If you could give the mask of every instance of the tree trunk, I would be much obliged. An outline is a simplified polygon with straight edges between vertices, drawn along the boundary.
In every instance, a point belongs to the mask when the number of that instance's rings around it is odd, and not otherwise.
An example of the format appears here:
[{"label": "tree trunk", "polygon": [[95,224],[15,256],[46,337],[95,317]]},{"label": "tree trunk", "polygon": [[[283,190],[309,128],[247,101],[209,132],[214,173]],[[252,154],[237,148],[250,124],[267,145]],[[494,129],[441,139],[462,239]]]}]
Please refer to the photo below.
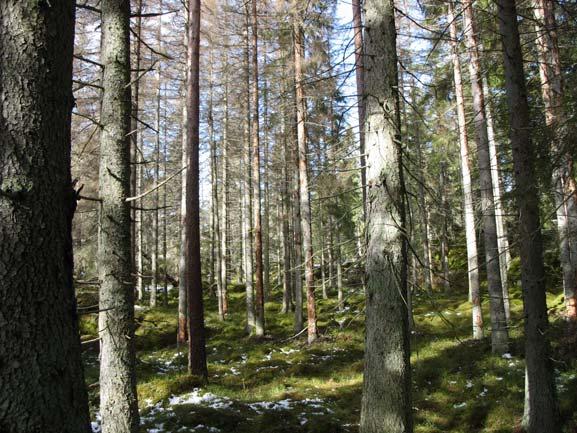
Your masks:
[{"label": "tree trunk", "polygon": [[220,304],[222,309],[221,314],[222,319],[226,318],[228,311],[228,298],[227,294],[228,276],[227,258],[228,230],[228,183],[229,169],[228,152],[229,142],[228,138],[229,116],[228,70],[225,66],[224,89],[224,118],[222,148],[222,181],[221,218],[222,218],[220,239],[221,243],[220,253],[221,257],[220,261],[221,263],[221,297]]},{"label": "tree trunk", "polygon": [[550,358],[544,262],[539,212],[540,208],[538,186],[535,174],[535,154],[533,144],[530,138],[531,125],[523,65],[523,60],[518,27],[515,0],[498,0],[499,29],[503,44],[506,86],[510,125],[510,132],[516,188],[515,193],[519,214],[520,253],[525,322],[526,395],[523,425],[528,433],[561,432],[558,414],[554,376]]},{"label": "tree trunk", "polygon": [[471,178],[471,172],[469,156],[469,145],[465,112],[463,87],[457,39],[457,27],[454,15],[454,7],[451,0],[448,4],[448,13],[447,18],[450,24],[450,31],[454,80],[459,134],[461,171],[463,194],[463,202],[466,240],[469,296],[472,307],[473,338],[478,339],[483,338],[483,319],[481,306],[478,261],[478,254],[474,215],[474,208]]},{"label": "tree trunk", "polygon": [[366,223],[367,206],[366,177],[365,137],[364,124],[365,119],[364,78],[363,32],[361,0],[352,0],[353,23],[355,51],[355,64],[356,80],[357,98],[358,112],[359,134],[360,167],[363,210],[363,219]]},{"label": "tree trunk", "polygon": [[253,190],[251,160],[251,111],[250,88],[250,40],[249,36],[250,18],[249,4],[246,2],[246,27],[245,50],[245,74],[246,86],[245,90],[246,94],[244,130],[244,146],[242,158],[244,181],[242,216],[243,224],[244,260],[247,322],[246,329],[247,333],[252,333],[256,325],[256,317],[254,293],[253,278],[253,247],[252,200]]},{"label": "tree trunk", "polygon": [[493,191],[495,202],[495,215],[500,263],[500,270],[503,292],[503,297],[506,317],[508,323],[510,320],[510,306],[508,286],[508,269],[511,259],[506,227],[504,219],[504,213],[500,182],[500,165],[495,137],[491,105],[489,99],[489,90],[485,76],[483,79],[483,87],[486,100],[485,108],[487,119],[487,128],[491,166],[491,172]]},{"label": "tree trunk", "polygon": [[[135,45],[135,60],[132,89],[133,105],[132,109],[131,144],[131,196],[138,196],[141,186],[139,181],[141,174],[141,158],[139,150],[139,142],[141,135],[138,130],[139,103],[140,89],[140,80],[137,78],[140,70],[141,46],[140,38],[142,31],[142,19],[139,15],[136,19],[135,37],[133,42]],[[141,199],[135,202],[131,213],[132,229],[131,235],[133,264],[137,282],[136,287],[138,301],[142,300],[144,296],[144,288],[142,276],[142,244],[141,240],[142,228],[142,211],[138,208],[142,208]],[[140,14],[142,11],[142,0],[137,0],[136,13]]]},{"label": "tree trunk", "polygon": [[573,160],[566,142],[566,133],[564,129],[566,118],[563,105],[564,93],[554,8],[555,3],[550,0],[534,0],[534,12],[537,37],[536,41],[538,56],[542,95],[545,107],[545,119],[552,136],[551,147],[554,161],[558,161],[553,169],[552,178],[557,218],[557,224],[560,241],[560,258],[563,274],[563,282],[567,319],[577,323],[577,194],[574,178]]},{"label": "tree trunk", "polygon": [[392,0],[366,0],[365,7],[366,15],[365,45],[366,63],[365,90],[367,115],[365,123],[368,168],[367,172],[368,198],[367,233],[368,237],[366,271],[367,276],[365,362],[360,427],[360,433],[412,433],[410,355],[407,306],[403,295],[406,291],[406,242],[404,235],[404,211],[405,201],[402,175],[396,45],[395,14]]},{"label": "tree trunk", "polygon": [[251,131],[252,151],[252,180],[253,198],[252,202],[253,218],[253,230],[255,269],[255,293],[256,297],[255,308],[255,335],[259,337],[263,336],[265,332],[264,303],[263,272],[263,253],[261,211],[260,165],[259,109],[259,93],[258,82],[259,78],[258,61],[258,30],[257,7],[257,0],[251,0],[252,12],[251,16],[252,20],[252,78],[252,127]]},{"label": "tree trunk", "polygon": [[450,283],[449,262],[448,222],[449,218],[449,207],[446,190],[446,167],[445,162],[441,162],[440,173],[440,201],[443,214],[442,218],[441,248],[441,260],[443,276],[443,281],[444,291],[448,293],[451,287]]},{"label": "tree trunk", "polygon": [[187,65],[188,73],[186,103],[188,119],[187,126],[186,212],[184,228],[184,282],[187,294],[188,308],[189,352],[188,363],[189,374],[206,378],[208,375],[206,359],[203,293],[201,274],[200,236],[199,203],[199,114],[200,102],[199,79],[200,35],[201,12],[200,7],[200,0],[189,0],[188,9],[188,42]]},{"label": "tree trunk", "polygon": [[473,97],[474,122],[477,139],[477,154],[481,194],[481,207],[483,231],[485,248],[485,257],[490,303],[490,312],[492,331],[492,349],[494,353],[500,354],[508,351],[509,339],[503,296],[495,213],[494,201],[486,115],[478,46],[478,36],[476,32],[472,0],[465,0],[463,4],[465,35],[467,43],[467,48],[470,58],[469,66],[471,79],[471,89]]},{"label": "tree trunk", "polygon": [[282,125],[283,131],[282,135],[283,139],[282,194],[282,233],[283,255],[283,299],[282,312],[287,313],[291,311],[293,303],[292,294],[293,291],[291,273],[295,273],[291,268],[291,256],[290,252],[291,248],[290,231],[289,219],[291,211],[289,190],[291,183],[289,166],[290,167],[291,156],[288,148],[287,137],[288,131],[286,125],[287,119],[286,108],[283,113],[283,121]]},{"label": "tree trunk", "polygon": [[103,433],[136,433],[140,430],[136,388],[134,332],[134,295],[131,275],[130,206],[126,199],[130,193],[130,157],[129,136],[131,121],[130,72],[130,1],[103,0],[101,4],[102,16],[102,42],[101,63],[105,66],[102,84],[104,88],[100,122],[102,126],[101,133],[99,177],[100,213],[98,265],[100,285],[99,304],[99,326],[101,342],[100,355],[100,409]]},{"label": "tree trunk", "polygon": [[302,241],[304,254],[305,282],[307,297],[307,340],[310,345],[317,339],[314,275],[311,212],[309,192],[308,166],[307,159],[308,149],[306,131],[306,102],[304,92],[302,65],[305,56],[302,25],[299,6],[295,1],[294,6],[293,28],[294,48],[294,63],[296,107],[298,153],[299,193],[301,216]]},{"label": "tree trunk", "polygon": [[[151,307],[155,307],[157,304],[159,272],[158,269],[159,245],[159,217],[160,189],[156,189],[153,194],[152,227],[151,272],[152,276],[149,302]],[[153,180],[155,185],[159,183],[160,179],[161,116],[161,97],[162,63],[158,62],[156,69],[156,90],[155,123],[154,167],[154,171]],[[158,16],[157,41],[161,47],[162,33],[162,17]],[[159,3],[160,10],[162,10],[162,2]]]},{"label": "tree trunk", "polygon": [[70,122],[74,99],[72,93],[72,63],[74,32],[75,2],[62,0],[49,6],[35,1],[0,2],[0,99],[1,103],[0,130],[0,340],[2,344],[2,373],[0,377],[0,429],[7,433],[65,433],[90,432],[87,397],[83,374],[73,281],[73,264],[71,227],[77,199],[71,180]]},{"label": "tree trunk", "polygon": [[[181,179],[180,224],[181,222],[180,239],[179,264],[178,310],[178,318],[177,345],[185,344],[188,338],[187,319],[187,293],[185,285],[185,268],[186,240],[184,226],[187,221],[186,214],[186,188],[187,170],[183,169]],[[186,104],[184,103],[182,113],[182,152],[181,163],[183,168],[187,166],[188,162],[187,151],[187,141],[188,120]],[[185,75],[188,77],[188,69]]]}]

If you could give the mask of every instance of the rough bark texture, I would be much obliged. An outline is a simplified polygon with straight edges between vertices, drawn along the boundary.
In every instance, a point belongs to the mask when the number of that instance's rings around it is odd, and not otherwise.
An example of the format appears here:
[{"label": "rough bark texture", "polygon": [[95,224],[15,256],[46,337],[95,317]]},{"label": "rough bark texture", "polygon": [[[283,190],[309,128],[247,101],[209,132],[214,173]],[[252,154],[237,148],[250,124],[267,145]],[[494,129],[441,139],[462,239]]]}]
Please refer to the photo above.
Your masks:
[{"label": "rough bark texture", "polygon": [[360,433],[412,433],[410,356],[407,306],[403,295],[406,291],[405,267],[406,263],[404,229],[404,203],[401,166],[395,19],[393,0],[367,0],[365,4],[366,17],[365,24],[366,83],[365,96],[367,112],[365,127],[368,167],[367,171],[368,193],[367,235],[368,239],[366,272],[367,276],[365,362],[360,427]]},{"label": "rough bark texture", "polygon": [[542,97],[545,107],[545,118],[547,125],[550,130],[552,159],[557,162],[552,172],[552,179],[557,218],[557,224],[560,241],[560,258],[563,274],[563,281],[567,318],[572,321],[577,321],[577,194],[574,177],[573,159],[566,141],[566,133],[564,129],[566,121],[563,104],[564,92],[557,36],[557,28],[554,9],[555,3],[550,0],[534,0],[534,12],[536,32],[536,42],[539,64],[539,72],[541,83]]},{"label": "rough bark texture", "polygon": [[134,331],[134,294],[131,274],[130,207],[126,200],[130,193],[130,171],[129,136],[131,120],[130,57],[130,41],[129,37],[130,1],[103,0],[101,4],[102,14],[102,43],[101,62],[104,66],[103,83],[104,88],[100,122],[102,126],[100,147],[99,192],[101,201],[100,212],[98,267],[100,283],[99,316],[99,327],[101,340],[100,367],[100,409],[102,420],[102,432],[107,433],[137,433],[139,429],[139,418],[136,389]]},{"label": "rough bark texture", "polygon": [[450,0],[448,4],[448,14],[447,18],[450,24],[453,70],[456,100],[459,134],[461,171],[462,181],[467,254],[469,296],[472,307],[473,338],[478,339],[483,338],[483,320],[480,297],[480,289],[478,263],[478,252],[475,227],[473,198],[471,180],[471,172],[469,156],[469,146],[464,101],[464,94],[457,38],[457,30],[453,4]]},{"label": "rough bark texture", "polygon": [[[185,344],[188,338],[187,319],[187,294],[185,284],[185,255],[186,241],[184,228],[186,221],[186,186],[187,170],[183,169],[181,179],[181,196],[180,219],[181,224],[180,239],[179,264],[178,310],[178,318],[177,341],[177,345]],[[186,104],[184,104],[182,112],[182,128],[183,132],[182,137],[182,167],[186,167],[188,162],[187,157],[187,122],[188,124]],[[189,76],[187,70],[186,76]]]},{"label": "rough bark texture", "polygon": [[252,110],[252,126],[251,130],[252,154],[252,179],[253,199],[252,203],[253,217],[253,233],[255,268],[255,336],[263,336],[265,331],[264,304],[263,271],[263,248],[261,214],[260,161],[259,112],[259,89],[258,85],[259,81],[258,58],[258,31],[257,0],[251,0],[252,36],[252,48],[251,52],[252,74],[251,92],[252,100],[251,108]]},{"label": "rough bark texture", "polygon": [[186,102],[188,119],[187,127],[186,212],[184,230],[184,283],[187,295],[189,343],[188,369],[189,374],[206,378],[208,375],[206,359],[203,293],[201,274],[199,199],[199,115],[200,101],[199,78],[200,36],[200,0],[190,0],[188,4],[188,44],[187,65],[188,73]]},{"label": "rough bark texture", "polygon": [[503,353],[507,351],[509,340],[502,285],[494,201],[486,115],[478,46],[478,37],[475,24],[472,0],[463,0],[465,36],[467,43],[467,48],[470,58],[469,65],[471,80],[471,88],[473,99],[474,122],[477,142],[477,154],[481,195],[481,205],[482,221],[485,251],[485,258],[490,306],[492,349],[494,353]]},{"label": "rough bark texture", "polygon": [[53,2],[51,6],[43,2],[10,0],[0,2],[0,124],[0,342],[0,431],[7,433],[89,433],[88,407],[80,356],[80,346],[72,274],[73,266],[71,228],[76,202],[70,175],[70,115],[73,104],[72,85],[72,60],[75,8],[74,1]]},{"label": "rough bark texture", "polygon": [[222,180],[221,219],[222,217],[220,238],[221,244],[220,252],[221,288],[221,296],[220,303],[222,318],[226,318],[228,311],[228,298],[227,294],[228,274],[227,258],[228,232],[228,177],[229,169],[228,152],[229,142],[228,138],[229,116],[228,93],[228,69],[225,68],[224,87],[225,87],[224,96],[224,118],[222,148]]},{"label": "rough bark texture", "polygon": [[531,125],[523,65],[523,60],[518,27],[515,0],[498,0],[499,26],[504,52],[505,77],[510,125],[510,135],[514,167],[515,184],[515,195],[519,212],[520,255],[525,321],[526,391],[523,424],[528,433],[555,433],[561,430],[558,415],[553,370],[549,356],[549,343],[544,262],[539,213],[539,194],[535,174],[535,154],[533,144],[530,137]]},{"label": "rough bark texture", "polygon": [[307,156],[308,150],[306,128],[306,103],[305,99],[302,66],[305,54],[304,47],[303,33],[300,14],[295,3],[295,13],[293,25],[294,51],[294,66],[295,82],[298,158],[299,186],[299,196],[300,202],[302,240],[304,255],[305,282],[307,302],[307,340],[309,345],[317,339],[315,291],[314,280],[313,248],[312,239],[312,221],[309,191],[309,181]]}]

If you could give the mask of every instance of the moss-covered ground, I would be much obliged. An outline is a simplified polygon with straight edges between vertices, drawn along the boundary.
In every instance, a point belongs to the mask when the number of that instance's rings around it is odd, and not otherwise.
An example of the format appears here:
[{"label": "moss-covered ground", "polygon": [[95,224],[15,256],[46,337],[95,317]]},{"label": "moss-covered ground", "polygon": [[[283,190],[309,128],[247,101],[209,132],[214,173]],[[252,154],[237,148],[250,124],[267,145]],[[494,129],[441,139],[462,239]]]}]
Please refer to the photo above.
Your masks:
[{"label": "moss-covered ground", "polygon": [[[230,314],[225,322],[218,320],[215,300],[207,296],[206,302],[208,337],[207,341],[209,384],[201,386],[186,374],[186,348],[175,347],[176,299],[171,299],[168,307],[151,309],[141,307],[137,309],[138,390],[143,432],[302,433],[357,432],[362,388],[364,298],[359,294],[349,294],[344,312],[338,311],[334,293],[329,300],[318,299],[318,312],[321,335],[319,342],[309,347],[303,338],[293,338],[292,316],[279,313],[280,293],[273,293],[266,305],[267,337],[259,340],[244,334],[244,299],[243,286],[230,286]],[[415,296],[415,324],[412,334],[413,409],[416,433],[450,432],[457,433],[488,432],[501,433],[518,432],[523,409],[524,370],[522,327],[522,305],[518,289],[512,291],[511,351],[503,357],[491,355],[490,339],[471,341],[470,307],[465,294],[439,294]],[[558,296],[549,295],[552,323],[553,354],[562,421],[566,433],[577,432],[577,364],[574,347],[569,347],[559,312],[562,299]],[[85,345],[85,368],[95,420],[98,400],[98,370],[96,348],[92,345]],[[83,339],[95,338],[96,327],[93,316],[84,316],[82,321]],[[489,322],[485,301],[485,322]]]}]

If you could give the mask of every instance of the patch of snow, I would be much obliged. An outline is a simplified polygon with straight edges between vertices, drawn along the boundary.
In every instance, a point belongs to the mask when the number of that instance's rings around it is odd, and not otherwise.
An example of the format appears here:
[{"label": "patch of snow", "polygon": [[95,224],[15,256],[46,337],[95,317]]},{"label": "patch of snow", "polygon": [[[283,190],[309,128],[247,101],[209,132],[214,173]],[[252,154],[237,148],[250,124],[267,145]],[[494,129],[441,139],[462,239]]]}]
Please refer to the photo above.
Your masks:
[{"label": "patch of snow", "polygon": [[453,408],[458,409],[459,409],[463,408],[467,406],[467,403],[466,402],[462,402],[462,403],[455,404],[454,403]]},{"label": "patch of snow", "polygon": [[512,359],[513,357],[510,353],[506,352],[508,353],[504,353],[502,356],[503,359]]}]

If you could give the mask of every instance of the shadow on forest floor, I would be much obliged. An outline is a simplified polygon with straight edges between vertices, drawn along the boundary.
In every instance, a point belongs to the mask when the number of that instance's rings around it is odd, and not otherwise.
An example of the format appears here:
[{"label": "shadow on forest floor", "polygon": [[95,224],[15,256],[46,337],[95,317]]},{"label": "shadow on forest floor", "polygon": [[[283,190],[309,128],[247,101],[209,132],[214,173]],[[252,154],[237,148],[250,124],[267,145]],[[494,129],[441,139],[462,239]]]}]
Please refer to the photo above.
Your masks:
[{"label": "shadow on forest floor", "polygon": [[[143,432],[280,433],[324,433],[357,432],[362,388],[363,346],[363,296],[350,295],[344,312],[339,312],[334,299],[319,300],[318,311],[321,340],[309,348],[303,339],[292,339],[292,315],[279,314],[280,293],[273,293],[273,302],[266,303],[267,337],[260,340],[246,336],[244,329],[244,290],[242,286],[230,286],[230,313],[225,323],[217,320],[215,299],[206,298],[208,339],[207,344],[210,383],[201,389],[186,374],[186,348],[178,349],[175,343],[176,317],[176,300],[171,298],[168,307],[153,309],[139,308],[137,312],[138,386]],[[435,299],[422,295],[415,298],[415,327],[412,333],[413,405],[416,433],[450,432],[459,433],[483,432],[512,433],[517,431],[523,408],[524,369],[520,295],[512,291],[511,352],[502,357],[492,356],[488,337],[477,342],[470,339],[470,307],[465,294],[453,295],[435,294]],[[577,418],[574,408],[577,403],[577,365],[575,359],[560,343],[563,337],[561,321],[555,321],[552,329],[557,382],[564,427],[567,433],[576,432]],[[98,380],[97,349],[93,346],[84,353],[87,383],[96,384]],[[93,318],[83,318],[82,329],[86,339],[93,338],[96,330]],[[93,411],[97,408],[98,386],[90,386]],[[557,305],[560,299],[550,296],[550,305]]]}]

